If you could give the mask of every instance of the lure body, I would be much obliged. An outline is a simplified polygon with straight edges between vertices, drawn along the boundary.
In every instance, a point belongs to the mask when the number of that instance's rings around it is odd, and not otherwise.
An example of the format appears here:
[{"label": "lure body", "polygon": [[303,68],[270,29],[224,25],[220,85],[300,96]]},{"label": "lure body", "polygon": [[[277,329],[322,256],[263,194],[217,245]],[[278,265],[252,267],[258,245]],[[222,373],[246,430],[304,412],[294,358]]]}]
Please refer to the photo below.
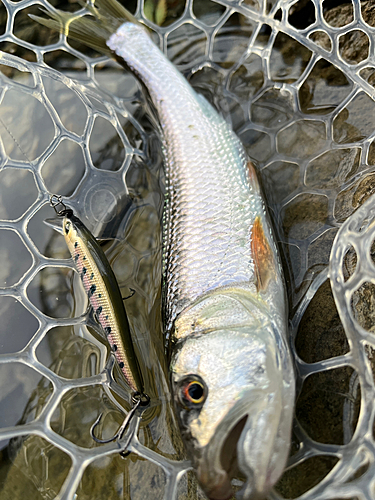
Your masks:
[{"label": "lure body", "polygon": [[74,215],[64,216],[63,223],[63,234],[71,255],[97,319],[104,331],[121,370],[132,391],[142,393],[143,389],[142,381],[131,338],[130,329],[121,294],[117,281],[104,253],[94,237],[81,221]]}]

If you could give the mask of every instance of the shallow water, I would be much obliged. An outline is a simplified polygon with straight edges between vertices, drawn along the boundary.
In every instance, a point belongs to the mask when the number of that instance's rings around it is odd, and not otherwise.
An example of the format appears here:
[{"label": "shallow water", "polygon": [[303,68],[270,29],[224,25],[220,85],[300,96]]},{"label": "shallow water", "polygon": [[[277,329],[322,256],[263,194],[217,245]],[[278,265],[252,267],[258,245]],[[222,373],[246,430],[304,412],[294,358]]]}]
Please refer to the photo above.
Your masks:
[{"label": "shallow water", "polygon": [[[128,409],[129,394],[117,372],[117,395],[109,390],[102,372],[110,358],[107,344],[96,326],[77,275],[73,272],[62,237],[42,223],[54,213],[48,205],[48,191],[70,197],[69,204],[97,237],[111,240],[106,251],[125,296],[133,289],[137,292],[125,302],[146,381],[146,389],[156,403],[144,416],[138,437],[141,443],[161,456],[179,461],[185,457],[169,399],[168,375],[161,321],[161,222],[164,185],[159,131],[156,118],[137,80],[122,69],[89,50],[84,56],[62,52],[55,35],[32,24],[25,14],[36,11],[35,6],[16,13],[15,33],[27,43],[16,54],[28,58],[27,42],[37,45],[36,55],[69,77],[65,79],[43,67],[18,65],[11,57],[2,60],[2,100],[0,105],[2,156],[0,175],[0,254],[2,258],[0,307],[3,321],[0,327],[0,359],[2,460],[0,470],[1,498],[55,498],[64,482],[68,490],[60,498],[92,498],[170,498],[175,479],[167,473],[167,462],[141,448],[124,460],[115,453],[96,455],[91,464],[85,463],[82,449],[94,449],[88,429],[102,410],[105,414],[103,433],[114,432],[124,416],[120,406]],[[200,92],[225,116],[258,164],[260,178],[280,247],[287,283],[299,396],[297,404],[290,468],[281,479],[273,496],[328,495],[330,485],[340,485],[366,461],[355,452],[353,435],[360,410],[365,416],[363,393],[349,359],[330,360],[350,352],[347,335],[340,320],[326,275],[333,240],[341,224],[372,195],[374,154],[372,145],[374,101],[361,89],[344,63],[332,65],[333,55],[319,50],[329,42],[317,33],[313,37],[318,45],[297,42],[298,19],[311,19],[296,4],[290,27],[283,21],[280,32],[274,31],[276,9],[260,23],[258,6],[252,4],[232,14],[224,5],[206,2],[192,4],[193,24],[186,23],[158,38],[167,53]],[[371,330],[372,304],[371,283],[366,283],[354,296],[353,309],[360,324]],[[192,473],[187,473],[178,484],[178,498],[204,498]],[[179,4],[164,14],[163,25],[168,26],[183,13]],[[331,14],[327,19],[334,25],[341,25],[344,17]],[[343,44],[340,49],[348,60],[354,57]],[[354,256],[346,264],[353,270]],[[370,342],[366,354],[372,360]],[[68,470],[78,477],[76,485]],[[148,18],[157,15],[148,9]],[[8,41],[1,47],[10,50]]]}]

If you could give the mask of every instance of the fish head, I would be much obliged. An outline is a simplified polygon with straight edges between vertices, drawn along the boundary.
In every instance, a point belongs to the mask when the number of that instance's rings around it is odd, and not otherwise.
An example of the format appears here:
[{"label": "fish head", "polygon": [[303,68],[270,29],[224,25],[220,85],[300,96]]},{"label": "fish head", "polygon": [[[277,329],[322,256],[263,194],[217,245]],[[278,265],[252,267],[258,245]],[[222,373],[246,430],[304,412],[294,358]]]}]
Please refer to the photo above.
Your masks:
[{"label": "fish head", "polygon": [[263,499],[279,478],[284,468],[289,452],[294,400],[294,376],[287,349],[276,335],[269,320],[259,321],[260,317],[250,325],[214,330],[188,336],[177,342],[171,364],[172,388],[183,439],[201,485],[211,500],[226,500],[233,495],[231,479],[238,476],[246,481],[240,495],[244,499]]}]

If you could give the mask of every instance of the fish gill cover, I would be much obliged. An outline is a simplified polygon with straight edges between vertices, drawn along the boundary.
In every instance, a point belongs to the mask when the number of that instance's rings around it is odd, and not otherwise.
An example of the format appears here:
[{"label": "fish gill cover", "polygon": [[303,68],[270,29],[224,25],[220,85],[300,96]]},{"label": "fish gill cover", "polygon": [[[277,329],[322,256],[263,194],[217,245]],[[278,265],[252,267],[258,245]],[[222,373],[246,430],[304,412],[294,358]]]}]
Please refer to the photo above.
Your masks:
[{"label": "fish gill cover", "polygon": [[[40,14],[39,6],[51,8],[46,0],[13,2],[3,0],[0,9],[1,33],[0,168],[0,381],[1,499],[84,499],[205,498],[187,464],[170,404],[160,315],[161,227],[164,183],[160,137],[156,118],[136,78],[105,57],[30,21],[28,14]],[[375,62],[374,50],[375,9],[372,2],[229,0],[143,1],[127,3],[127,7],[152,30],[154,40],[197,89],[224,115],[259,166],[259,174],[281,249],[288,290],[293,353],[296,365],[298,394],[291,455],[287,469],[270,497],[274,498],[333,499],[374,497],[375,447],[373,421],[375,400],[374,365],[375,214],[374,210]],[[117,394],[109,388],[108,351],[63,243],[42,221],[52,215],[47,201],[50,192],[61,193],[97,237],[112,240],[106,251],[125,297],[132,294],[126,305],[147,383],[161,403],[147,412],[126,460],[120,457],[115,443],[97,447],[88,431],[100,412],[104,412],[102,436],[111,435],[122,421],[121,407],[129,403],[117,372]],[[52,3],[56,7],[81,13],[78,3]],[[241,488],[241,477],[234,484]]]}]

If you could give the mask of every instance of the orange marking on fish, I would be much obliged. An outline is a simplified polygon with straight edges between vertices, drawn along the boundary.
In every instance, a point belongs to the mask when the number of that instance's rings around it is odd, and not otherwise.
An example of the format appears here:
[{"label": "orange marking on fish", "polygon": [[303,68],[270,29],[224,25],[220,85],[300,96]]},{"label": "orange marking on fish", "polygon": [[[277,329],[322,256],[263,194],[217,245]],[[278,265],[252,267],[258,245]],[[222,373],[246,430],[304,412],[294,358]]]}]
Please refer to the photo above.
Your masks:
[{"label": "orange marking on fish", "polygon": [[255,191],[258,192],[260,191],[260,188],[258,179],[257,175],[256,170],[253,163],[249,160],[248,159],[247,166],[250,182]]},{"label": "orange marking on fish", "polygon": [[258,292],[266,290],[269,282],[272,278],[277,279],[275,255],[264,232],[261,220],[259,216],[257,216],[251,230],[251,251],[254,262],[254,270],[256,278],[256,284]]}]

